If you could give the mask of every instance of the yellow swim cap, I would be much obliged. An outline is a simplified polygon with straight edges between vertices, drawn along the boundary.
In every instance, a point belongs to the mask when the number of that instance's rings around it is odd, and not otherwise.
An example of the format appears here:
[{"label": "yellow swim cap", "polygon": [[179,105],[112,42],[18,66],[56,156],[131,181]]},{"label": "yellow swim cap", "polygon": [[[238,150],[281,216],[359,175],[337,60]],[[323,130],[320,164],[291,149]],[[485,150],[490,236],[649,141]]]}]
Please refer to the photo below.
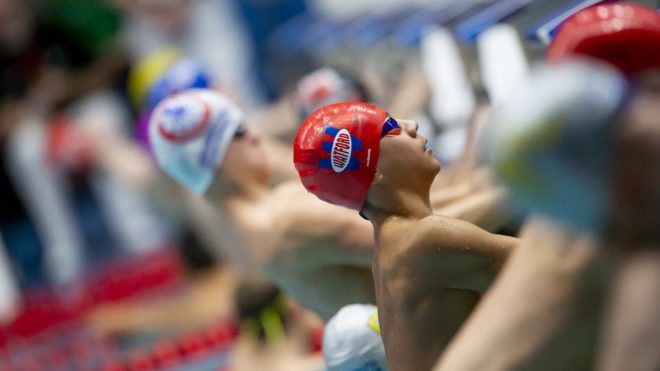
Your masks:
[{"label": "yellow swim cap", "polygon": [[181,51],[172,47],[158,50],[139,60],[131,69],[129,73],[127,85],[129,96],[132,101],[138,108],[142,107],[145,102],[146,96],[151,86],[167,71],[169,67],[182,57]]}]

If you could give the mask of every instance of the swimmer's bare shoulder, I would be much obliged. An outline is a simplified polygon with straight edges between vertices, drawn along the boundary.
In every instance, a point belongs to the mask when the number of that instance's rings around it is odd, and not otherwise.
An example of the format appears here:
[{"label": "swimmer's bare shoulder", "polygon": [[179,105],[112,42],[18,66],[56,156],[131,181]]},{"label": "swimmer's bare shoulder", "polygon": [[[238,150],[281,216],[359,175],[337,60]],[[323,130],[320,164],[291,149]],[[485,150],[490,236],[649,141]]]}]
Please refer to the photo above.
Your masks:
[{"label": "swimmer's bare shoulder", "polygon": [[410,259],[412,263],[428,274],[442,280],[450,288],[484,291],[490,284],[513,247],[517,245],[519,239],[490,233],[472,224],[460,220],[438,215],[431,215],[416,222],[410,235],[410,241],[405,252],[405,259]]}]

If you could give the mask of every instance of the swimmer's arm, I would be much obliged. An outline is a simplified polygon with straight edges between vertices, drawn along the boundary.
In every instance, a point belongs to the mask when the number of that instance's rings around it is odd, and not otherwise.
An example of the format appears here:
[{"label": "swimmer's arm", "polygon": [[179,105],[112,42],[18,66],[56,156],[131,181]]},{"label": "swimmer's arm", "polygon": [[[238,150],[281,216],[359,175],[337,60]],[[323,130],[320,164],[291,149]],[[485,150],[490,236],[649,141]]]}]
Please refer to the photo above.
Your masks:
[{"label": "swimmer's arm", "polygon": [[434,210],[437,214],[462,220],[488,230],[492,230],[500,226],[508,220],[508,214],[506,208],[506,192],[503,188],[493,187],[491,188],[477,191],[470,195],[442,207]]},{"label": "swimmer's arm", "polygon": [[264,137],[262,141],[265,152],[268,153],[268,159],[271,176],[271,184],[275,184],[289,180],[298,179],[298,174],[291,160],[293,156],[293,151],[291,145],[273,138]]},{"label": "swimmer's arm", "polygon": [[474,371],[488,369],[508,370],[512,369],[553,370],[558,368],[569,369],[590,369],[583,361],[591,362],[590,344],[595,328],[591,322],[601,305],[599,291],[601,268],[593,238],[574,235],[557,227],[535,219],[524,230],[520,245],[513,253],[502,272],[442,356],[434,371]]},{"label": "swimmer's arm", "polygon": [[419,112],[429,101],[431,94],[431,88],[422,74],[412,67],[402,75],[401,81],[396,93],[391,102],[388,109],[388,113],[394,117],[400,117],[402,118],[411,117]]},{"label": "swimmer's arm", "polygon": [[322,233],[330,237],[336,236],[338,240],[338,248],[347,253],[371,257],[373,256],[374,238],[373,226],[366,220],[361,218],[358,213],[351,210],[332,206],[317,216],[321,219],[321,224],[324,224]]},{"label": "swimmer's arm", "polygon": [[336,248],[346,253],[347,261],[359,261],[361,266],[370,266],[374,245],[372,224],[361,218],[355,211],[325,203],[310,195],[309,202],[302,202],[301,207],[297,207],[295,212],[291,212],[295,219],[289,234],[297,240],[296,245],[307,246],[304,242],[317,238],[335,238],[338,242]]},{"label": "swimmer's arm", "polygon": [[466,144],[463,152],[458,160],[448,169],[453,182],[458,182],[473,179],[476,173],[480,171],[478,168],[478,162],[480,146],[480,139],[491,117],[492,111],[489,106],[479,105],[474,112],[470,120]]},{"label": "swimmer's arm", "polygon": [[[473,170],[469,178],[460,182],[446,183],[438,175],[431,187],[430,195],[431,207],[436,213],[444,207],[456,202],[461,202],[464,198],[469,197],[476,193],[493,189],[498,187],[493,178],[492,170],[486,166],[482,166]],[[440,214],[455,217],[451,215],[440,213]]]},{"label": "swimmer's arm", "polygon": [[660,322],[657,317],[660,312],[660,298],[657,294],[660,290],[660,245],[646,245],[637,250],[637,246],[626,252],[626,260],[616,262],[619,264],[609,302],[609,307],[604,318],[601,336],[601,342],[596,369],[601,371],[628,370],[651,370],[660,368],[660,354],[657,348],[649,344],[656,344],[660,330]]},{"label": "swimmer's arm", "polygon": [[209,307],[200,307],[187,296],[163,299],[152,302],[144,303],[123,303],[102,306],[90,313],[87,319],[87,324],[93,333],[104,338],[126,335],[149,334],[151,335],[183,331],[203,327],[217,318],[221,318],[220,314],[213,313]]},{"label": "swimmer's arm", "polygon": [[430,194],[431,207],[435,212],[452,203],[460,200],[468,196],[473,189],[470,182],[460,182],[462,183],[455,184],[436,186],[432,186]]},{"label": "swimmer's arm", "polygon": [[519,239],[490,233],[472,224],[459,220],[435,215],[422,220],[420,230],[406,255],[415,260],[415,264],[426,274],[438,276],[438,280],[450,288],[485,291],[499,271],[509,254],[518,243]]},{"label": "swimmer's arm", "polygon": [[341,231],[340,244],[342,249],[351,251],[360,252],[370,258],[373,256],[374,240],[374,233],[372,224],[358,215],[352,213],[342,221],[343,227]]},{"label": "swimmer's arm", "polygon": [[297,122],[298,118],[293,105],[289,98],[284,98],[261,110],[249,114],[247,121],[252,127],[256,127],[265,137],[281,139],[287,141],[293,137],[297,128]]},{"label": "swimmer's arm", "polygon": [[159,335],[201,328],[219,320],[228,319],[234,315],[233,300],[235,288],[239,285],[237,278],[224,269],[217,269],[203,275],[188,283],[182,292],[178,292],[155,298],[145,302],[121,302],[102,305],[90,312],[86,317],[86,321],[92,332],[101,337],[111,337],[119,335],[131,335],[142,334]]}]

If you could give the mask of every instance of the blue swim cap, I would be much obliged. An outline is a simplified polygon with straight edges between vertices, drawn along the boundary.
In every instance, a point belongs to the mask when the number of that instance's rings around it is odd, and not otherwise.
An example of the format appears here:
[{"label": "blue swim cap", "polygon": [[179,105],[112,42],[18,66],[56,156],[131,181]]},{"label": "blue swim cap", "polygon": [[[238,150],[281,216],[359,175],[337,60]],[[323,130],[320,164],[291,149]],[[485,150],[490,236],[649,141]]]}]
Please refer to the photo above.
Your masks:
[{"label": "blue swim cap", "polygon": [[212,88],[213,80],[209,72],[204,66],[191,58],[183,58],[172,64],[161,77],[154,82],[147,92],[146,105],[146,109],[151,110],[164,99],[169,96],[188,89],[199,88]]}]

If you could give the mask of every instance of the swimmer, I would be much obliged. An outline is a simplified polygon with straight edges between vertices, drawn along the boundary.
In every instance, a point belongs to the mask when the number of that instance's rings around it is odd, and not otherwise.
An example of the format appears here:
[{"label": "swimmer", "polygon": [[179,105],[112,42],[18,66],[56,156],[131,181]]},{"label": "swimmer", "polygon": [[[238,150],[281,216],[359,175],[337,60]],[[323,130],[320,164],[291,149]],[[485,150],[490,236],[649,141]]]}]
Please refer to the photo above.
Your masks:
[{"label": "swimmer", "polygon": [[[211,72],[209,68],[198,60],[185,55],[182,50],[170,47],[157,49],[134,64],[130,70],[127,83],[128,87],[127,92],[139,114],[136,124],[135,134],[139,148],[134,142],[118,137],[114,132],[96,131],[87,133],[94,142],[95,156],[104,167],[125,178],[129,183],[141,188],[150,188],[147,193],[155,194],[154,189],[162,190],[166,182],[156,176],[151,162],[146,153],[150,150],[148,131],[150,117],[157,104],[169,96],[188,89],[199,88],[210,89],[221,92],[223,95],[230,96],[225,88]],[[269,137],[262,139],[262,144],[270,154],[267,160],[271,175],[271,183],[275,184],[282,181],[294,179],[297,175],[289,160],[293,154],[290,145]],[[167,188],[168,196],[174,190]]]},{"label": "swimmer", "polygon": [[216,226],[227,236],[234,236],[240,242],[236,247],[249,255],[249,259],[290,296],[326,320],[343,306],[352,302],[374,302],[373,285],[369,269],[372,251],[372,234],[370,225],[343,209],[326,205],[307,194],[297,181],[284,182],[274,188],[268,186],[269,170],[265,161],[268,156],[261,144],[260,136],[244,124],[243,115],[229,100],[220,94],[209,90],[189,90],[164,100],[155,110],[150,123],[150,141],[159,167],[176,181],[198,195],[203,195],[229,222]]},{"label": "swimmer", "polygon": [[[435,370],[524,370],[593,369],[599,330],[604,314],[604,302],[611,277],[605,252],[613,242],[601,223],[610,215],[608,199],[603,203],[579,196],[587,191],[598,195],[598,186],[584,187],[585,182],[608,182],[600,176],[599,166],[584,158],[594,153],[586,150],[571,157],[570,166],[559,168],[559,164],[564,157],[558,155],[552,163],[543,152],[549,148],[568,148],[547,143],[531,149],[534,153],[515,153],[508,161],[497,164],[518,201],[544,217],[535,216],[528,222],[521,235],[522,243],[511,257],[490,291],[444,354]],[[537,107],[538,112],[528,112],[523,121],[506,114],[498,115],[494,126],[501,126],[514,122],[525,126],[528,134],[520,136],[538,142],[544,131],[538,129],[552,117],[562,117],[562,121],[551,122],[561,137],[568,139],[570,128],[573,143],[597,142],[599,137],[592,128],[611,126],[619,115],[618,108],[625,97],[624,79],[606,66],[576,62],[535,70],[527,86],[505,106],[511,114],[519,113],[519,107]],[[515,158],[538,159],[539,167],[525,163],[518,166],[527,182],[509,182],[512,178],[504,169],[517,168],[506,164],[519,162]],[[543,201],[533,199],[534,192],[526,192],[540,177]],[[563,171],[563,175],[554,174],[555,180],[550,179],[550,167]],[[610,92],[615,99],[610,101],[597,93]],[[593,132],[593,136],[579,140],[578,133]],[[560,192],[557,188],[572,184],[570,189]],[[573,171],[589,174],[585,180]],[[637,221],[645,220],[640,212]],[[553,82],[548,86],[541,81]]]},{"label": "swimmer", "polygon": [[490,233],[470,223],[434,214],[429,197],[431,185],[440,170],[440,165],[426,146],[426,139],[417,133],[417,125],[414,121],[396,120],[377,107],[362,103],[351,102],[327,106],[313,113],[299,129],[294,145],[294,162],[306,189],[323,201],[358,211],[373,224],[376,244],[372,269],[375,283],[380,327],[390,370],[428,370],[489,286],[511,250],[517,243],[517,239]]},{"label": "swimmer", "polygon": [[[500,133],[498,149],[493,152],[500,176],[512,190],[520,205],[544,215],[546,219],[536,219],[526,228],[521,245],[513,255],[491,290],[440,360],[436,370],[545,370],[567,369],[640,370],[658,369],[660,361],[654,339],[660,326],[658,319],[657,278],[660,274],[658,212],[660,207],[659,138],[658,111],[660,84],[652,82],[660,67],[660,18],[654,10],[632,4],[612,4],[588,8],[578,13],[563,26],[549,50],[548,59],[554,66],[538,70],[535,75],[495,120],[494,127],[511,128]],[[533,191],[535,179],[544,192]],[[507,143],[519,143],[506,153]],[[610,308],[604,307],[604,300],[609,295]],[[515,173],[527,174],[525,181]],[[604,334],[603,340],[598,339],[599,331]],[[615,281],[614,290],[607,283]],[[623,290],[625,284],[636,285]],[[531,108],[524,112],[519,107]]]},{"label": "swimmer", "polygon": [[[248,254],[248,260],[260,269],[291,297],[326,320],[345,305],[358,302],[375,302],[371,268],[373,253],[373,230],[370,224],[349,210],[322,202],[305,190],[298,180],[283,182],[274,187],[269,186],[269,168],[266,160],[269,155],[263,147],[258,133],[244,123],[242,113],[220,93],[207,90],[189,90],[162,101],[152,116],[150,127],[150,140],[158,166],[177,182],[198,195],[203,195],[227,221],[214,228],[223,234],[225,240],[233,240],[230,253],[237,251]],[[490,202],[490,195],[480,200],[460,199],[448,205],[448,212],[478,218],[483,217],[475,210]]]},{"label": "swimmer", "polygon": [[433,371],[494,370],[585,370],[592,369],[591,361],[594,356],[594,340],[597,333],[603,297],[602,276],[603,262],[597,251],[598,245],[593,236],[571,233],[555,222],[537,218],[527,222],[520,235],[521,242],[491,288],[442,355]]},{"label": "swimmer", "polygon": [[623,236],[617,243],[615,256],[616,262],[614,286],[608,299],[609,308],[605,316],[596,369],[606,371],[611,371],[624,369],[633,371],[654,370],[660,369],[660,354],[657,350],[657,342],[660,335],[660,295],[660,216],[657,212],[660,208],[660,140],[660,67],[657,72],[637,84],[638,92],[630,107],[630,113],[623,123],[624,130],[621,134],[625,140],[619,148],[620,158],[624,171],[620,173],[622,189],[628,190],[616,221]]}]

